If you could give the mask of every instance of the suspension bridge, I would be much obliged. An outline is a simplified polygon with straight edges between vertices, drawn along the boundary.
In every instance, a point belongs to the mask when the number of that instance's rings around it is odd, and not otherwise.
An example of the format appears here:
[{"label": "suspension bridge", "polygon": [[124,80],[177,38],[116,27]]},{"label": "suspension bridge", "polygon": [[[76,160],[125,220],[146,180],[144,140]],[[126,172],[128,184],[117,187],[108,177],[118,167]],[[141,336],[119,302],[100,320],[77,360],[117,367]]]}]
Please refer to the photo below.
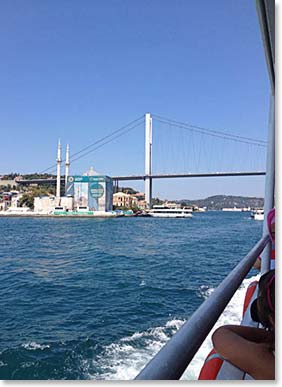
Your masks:
[{"label": "suspension bridge", "polygon": [[[265,175],[264,167],[267,141],[237,135],[229,132],[210,129],[166,118],[156,114],[146,113],[146,114],[113,131],[107,135],[88,145],[72,155],[70,160],[61,160],[69,165],[85,157],[137,128],[145,127],[145,145],[144,149],[145,167],[143,173],[120,175],[111,174],[115,186],[117,189],[120,181],[144,180],[145,184],[145,200],[151,208],[152,196],[152,180],[157,179],[186,178],[219,177],[254,176],[260,176]],[[56,184],[57,178],[49,178],[46,179],[19,180],[18,183],[24,185],[45,183]],[[169,171],[155,172],[166,164],[169,170],[178,158],[182,159],[182,165],[176,165],[178,171]],[[39,173],[54,173],[57,164],[53,164]],[[163,155],[163,158],[154,156],[154,172],[152,166],[152,151],[154,145],[154,155]],[[166,138],[166,148],[161,151],[162,143],[161,138]],[[162,131],[153,139],[153,121],[154,123],[154,133],[158,130]],[[248,161],[255,161],[256,165],[248,168]],[[176,152],[172,155],[173,141],[177,142],[174,146]],[[202,140],[207,138],[211,141],[207,144]],[[229,170],[222,170],[222,166],[227,166]],[[227,147],[232,143],[232,148]],[[60,180],[65,181],[64,176]]]}]

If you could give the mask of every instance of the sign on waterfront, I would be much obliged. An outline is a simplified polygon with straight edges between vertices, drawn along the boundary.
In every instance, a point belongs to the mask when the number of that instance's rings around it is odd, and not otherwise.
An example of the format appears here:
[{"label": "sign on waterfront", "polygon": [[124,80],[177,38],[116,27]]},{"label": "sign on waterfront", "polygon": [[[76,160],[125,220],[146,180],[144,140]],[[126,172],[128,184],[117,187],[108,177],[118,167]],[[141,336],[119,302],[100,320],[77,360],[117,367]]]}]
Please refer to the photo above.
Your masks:
[{"label": "sign on waterfront", "polygon": [[69,176],[68,178],[68,182],[72,183],[73,182],[87,183],[92,182],[96,182],[98,181],[103,182],[109,177],[105,176]]},{"label": "sign on waterfront", "polygon": [[93,198],[99,198],[103,196],[104,194],[104,188],[100,183],[96,182],[90,184],[90,193]]}]

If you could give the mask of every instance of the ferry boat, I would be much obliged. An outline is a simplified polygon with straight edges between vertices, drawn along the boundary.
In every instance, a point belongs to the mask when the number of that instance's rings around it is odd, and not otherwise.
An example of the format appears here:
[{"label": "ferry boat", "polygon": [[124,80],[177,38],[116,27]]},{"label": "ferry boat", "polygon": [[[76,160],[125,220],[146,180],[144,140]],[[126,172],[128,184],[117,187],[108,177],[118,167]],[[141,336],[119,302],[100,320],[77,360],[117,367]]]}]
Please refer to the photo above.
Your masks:
[{"label": "ferry boat", "polygon": [[[263,229],[261,238],[249,252],[226,277],[213,292],[181,327],[164,346],[148,363],[135,378],[135,380],[176,380],[180,379],[199,349],[237,290],[253,266],[258,257],[261,256],[261,276],[271,268],[270,255],[271,245],[266,216],[263,221]],[[275,0],[256,0],[257,10],[270,82],[270,102],[268,134],[268,145],[266,165],[264,211],[267,215],[275,204],[274,196],[275,186],[275,77]],[[207,356],[206,360],[202,365],[211,364],[210,375],[203,376],[199,375],[198,380],[252,380],[253,377],[217,355],[213,349]],[[255,326],[250,314],[250,306],[257,295],[257,285],[247,303],[248,291],[245,297],[243,318],[241,324],[245,326]],[[217,360],[221,360],[219,367]]]},{"label": "ferry boat", "polygon": [[253,210],[251,213],[251,217],[255,220],[264,220],[264,210],[262,209],[255,209],[257,210]]},{"label": "ferry boat", "polygon": [[152,217],[165,218],[191,218],[192,216],[192,211],[194,211],[190,208],[171,208],[163,206],[155,206],[150,210],[148,211],[148,215]]}]

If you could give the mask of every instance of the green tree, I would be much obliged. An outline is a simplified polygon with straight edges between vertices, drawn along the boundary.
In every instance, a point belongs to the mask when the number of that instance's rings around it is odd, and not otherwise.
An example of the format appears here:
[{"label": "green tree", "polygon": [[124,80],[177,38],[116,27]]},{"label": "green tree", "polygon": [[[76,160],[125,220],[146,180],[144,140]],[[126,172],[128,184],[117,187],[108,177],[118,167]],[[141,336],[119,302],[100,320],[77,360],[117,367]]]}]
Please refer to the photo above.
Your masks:
[{"label": "green tree", "polygon": [[137,204],[133,204],[131,207],[131,208],[133,212],[137,212],[139,210],[139,206],[138,208]]},{"label": "green tree", "polygon": [[161,205],[165,202],[161,200],[162,199],[156,198],[152,198],[152,205]]},{"label": "green tree", "polygon": [[34,207],[34,196],[33,198],[31,194],[24,193],[26,194],[23,194],[23,195],[19,201],[19,206],[21,207],[25,206],[31,208],[29,209],[33,209]]},{"label": "green tree", "polygon": [[20,207],[25,206],[26,206],[32,209],[34,208],[34,198],[40,196],[49,196],[49,193],[47,189],[42,187],[33,187],[32,190],[25,193],[23,195],[19,202]]}]

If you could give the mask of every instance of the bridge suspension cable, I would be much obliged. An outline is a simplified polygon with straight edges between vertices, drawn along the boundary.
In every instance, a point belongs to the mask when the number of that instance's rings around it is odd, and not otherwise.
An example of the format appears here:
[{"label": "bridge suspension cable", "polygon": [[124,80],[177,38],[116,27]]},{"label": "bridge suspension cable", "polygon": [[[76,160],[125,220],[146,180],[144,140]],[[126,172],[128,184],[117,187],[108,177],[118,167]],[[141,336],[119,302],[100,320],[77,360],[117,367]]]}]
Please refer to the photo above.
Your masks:
[{"label": "bridge suspension cable", "polygon": [[260,140],[242,136],[236,135],[212,129],[209,129],[194,125],[188,123],[182,122],[167,118],[154,114],[152,116],[156,121],[173,126],[207,135],[221,138],[239,142],[250,144],[263,147],[267,147],[267,142],[263,140]]},{"label": "bridge suspension cable", "polygon": [[153,135],[155,139],[153,148],[154,162],[154,173],[177,173],[192,173],[233,171],[262,171],[264,163],[267,143],[263,140],[229,133],[213,129],[210,129],[171,119],[158,115],[152,113],[154,131]]},{"label": "bridge suspension cable", "polygon": [[[79,151],[73,154],[72,155],[70,160],[71,162],[72,163],[82,158],[92,152],[103,146],[134,129],[139,126],[144,124],[144,117],[142,114],[142,116],[117,129],[113,131],[107,135],[92,143],[83,148]],[[40,173],[44,173],[51,170],[52,173],[55,170],[56,164],[53,164],[53,165],[47,168],[40,172]],[[80,155],[78,154],[83,154],[78,157],[74,157]],[[64,159],[61,161],[63,162],[66,160]],[[89,149],[93,147],[94,147],[93,149]],[[96,144],[97,146],[95,147]]]},{"label": "bridge suspension cable", "polygon": [[78,160],[82,158],[92,152],[118,138],[122,136],[130,131],[131,131],[137,127],[138,127],[145,124],[143,122],[139,122],[139,123],[131,127],[120,133],[119,133],[115,136],[106,141],[94,148],[83,154],[82,155],[71,160],[73,164],[73,162]]},{"label": "bridge suspension cable", "polygon": [[[170,129],[174,127],[191,132],[190,140],[193,146],[194,164],[196,161],[199,169],[201,147],[196,153],[194,147],[195,147],[193,134],[204,135],[221,139],[225,141],[229,140],[237,142],[264,148],[267,146],[267,142],[265,141],[243,136],[233,134],[213,129],[210,129],[171,119],[156,114],[152,114],[153,121],[168,125]],[[91,143],[72,155],[70,161],[72,163],[84,157],[98,149],[122,136],[136,128],[144,124],[144,116],[142,115],[136,119],[104,136],[96,141]],[[44,173],[48,171],[51,173],[55,171],[56,164],[54,164],[40,172]],[[181,143],[177,148],[178,154],[180,149],[185,143],[185,138],[182,138]],[[173,145],[170,140],[170,152]],[[168,158],[167,150],[165,160],[169,159]],[[186,163],[185,155],[182,162]],[[212,155],[211,151],[210,156],[210,163]],[[221,157],[223,157],[223,152],[221,152]],[[65,162],[64,158],[61,162]],[[187,167],[184,168],[186,171]],[[225,150],[225,146],[223,150]]]}]

